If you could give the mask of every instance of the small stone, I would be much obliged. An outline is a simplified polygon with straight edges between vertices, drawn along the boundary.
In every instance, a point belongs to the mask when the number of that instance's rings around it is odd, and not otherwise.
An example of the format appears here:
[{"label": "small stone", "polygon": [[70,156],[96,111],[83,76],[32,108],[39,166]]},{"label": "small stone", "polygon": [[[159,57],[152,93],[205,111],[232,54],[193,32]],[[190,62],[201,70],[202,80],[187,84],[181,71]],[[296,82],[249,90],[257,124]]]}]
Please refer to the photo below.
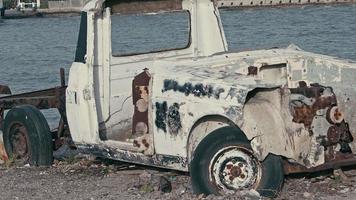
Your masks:
[{"label": "small stone", "polygon": [[223,196],[219,196],[218,198],[217,196],[217,200],[223,200],[227,199]]},{"label": "small stone", "polygon": [[141,192],[148,193],[150,193],[154,191],[154,189],[152,185],[150,184],[145,184],[141,186],[139,187],[141,188],[139,188]]},{"label": "small stone", "polygon": [[340,178],[343,183],[347,184],[351,184],[351,181],[345,174],[342,170],[343,169],[336,169],[336,171],[335,169],[333,173],[335,177],[336,178]]},{"label": "small stone", "polygon": [[139,179],[140,183],[146,183],[150,182],[151,178],[151,174],[146,171],[145,171],[139,175]]},{"label": "small stone", "polygon": [[241,194],[246,197],[250,199],[260,199],[261,197],[260,195],[256,190],[252,189],[251,190],[241,191]]},{"label": "small stone", "polygon": [[351,190],[348,188],[344,188],[346,189],[340,190],[340,193],[347,193]]},{"label": "small stone", "polygon": [[154,191],[159,191],[159,187],[157,186],[155,186],[153,187]]},{"label": "small stone", "polygon": [[171,183],[168,179],[163,176],[161,176],[159,180],[159,190],[162,192],[166,193],[170,193],[172,191],[172,187]]},{"label": "small stone", "polygon": [[303,195],[305,198],[311,198],[312,196],[312,194],[307,192],[304,192]]},{"label": "small stone", "polygon": [[41,175],[47,175],[49,174],[45,171],[41,171],[40,174]]},{"label": "small stone", "polygon": [[205,194],[200,194],[198,197],[198,199],[203,199],[205,196]]},{"label": "small stone", "polygon": [[187,188],[185,186],[181,185],[180,184],[180,188],[179,186],[177,190],[180,195],[184,194],[185,192],[186,194]]}]

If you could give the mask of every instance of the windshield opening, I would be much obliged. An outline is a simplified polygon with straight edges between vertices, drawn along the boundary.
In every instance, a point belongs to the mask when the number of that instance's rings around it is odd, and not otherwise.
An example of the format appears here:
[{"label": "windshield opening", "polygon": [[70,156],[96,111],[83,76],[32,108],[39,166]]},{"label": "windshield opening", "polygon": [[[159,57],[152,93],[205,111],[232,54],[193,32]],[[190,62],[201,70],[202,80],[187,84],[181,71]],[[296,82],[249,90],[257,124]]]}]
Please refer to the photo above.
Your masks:
[{"label": "windshield opening", "polygon": [[85,58],[87,47],[87,14],[86,12],[82,12],[81,14],[80,27],[79,32],[77,45],[76,49],[75,62],[78,62],[85,63]]}]

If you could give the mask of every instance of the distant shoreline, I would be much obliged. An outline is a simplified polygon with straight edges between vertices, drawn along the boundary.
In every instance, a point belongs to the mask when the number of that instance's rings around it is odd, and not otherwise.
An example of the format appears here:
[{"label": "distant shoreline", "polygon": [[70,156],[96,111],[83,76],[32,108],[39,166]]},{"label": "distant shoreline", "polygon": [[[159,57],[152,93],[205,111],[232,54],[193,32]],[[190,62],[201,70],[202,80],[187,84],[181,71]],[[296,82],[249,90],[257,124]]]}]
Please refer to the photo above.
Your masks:
[{"label": "distant shoreline", "polygon": [[[356,4],[356,0],[219,0],[218,3],[218,7],[224,9],[228,10],[237,9],[247,9],[266,8],[270,7],[271,8],[296,7],[306,6],[310,6],[315,5],[315,6],[328,5],[349,5]],[[23,12],[13,9],[5,11],[5,16],[1,17],[4,19],[17,19],[35,17],[44,17],[49,16],[47,17],[58,16],[78,16],[81,12],[81,8],[61,8],[59,9],[39,9],[35,11],[27,11]]]},{"label": "distant shoreline", "polygon": [[81,10],[79,9],[67,8],[69,9],[39,9],[35,11],[23,11],[25,12],[18,11],[14,9],[5,11],[5,16],[1,17],[4,19],[16,19],[27,18],[36,17],[55,16],[76,16],[80,15]]},{"label": "distant shoreline", "polygon": [[323,3],[319,3],[301,4],[294,4],[284,5],[286,4],[278,5],[274,5],[256,6],[236,6],[220,7],[218,8],[225,10],[240,10],[257,9],[276,8],[299,8],[297,7],[301,8],[307,6],[336,6],[341,5],[339,6],[346,5],[344,6],[351,5],[356,5],[356,2],[350,2],[346,3],[340,2],[338,3],[329,3],[327,4]]},{"label": "distant shoreline", "polygon": [[246,8],[267,7],[291,7],[295,6],[314,5],[326,5],[347,4],[355,4],[356,0],[218,0],[217,3],[219,8]]}]

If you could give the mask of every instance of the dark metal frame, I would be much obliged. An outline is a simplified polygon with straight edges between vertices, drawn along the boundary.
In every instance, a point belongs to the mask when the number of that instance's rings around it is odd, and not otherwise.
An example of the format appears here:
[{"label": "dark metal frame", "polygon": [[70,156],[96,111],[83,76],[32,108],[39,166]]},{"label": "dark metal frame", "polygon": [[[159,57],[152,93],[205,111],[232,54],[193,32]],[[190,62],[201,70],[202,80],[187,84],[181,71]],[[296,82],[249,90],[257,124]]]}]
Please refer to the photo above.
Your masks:
[{"label": "dark metal frame", "polygon": [[9,110],[17,106],[26,105],[31,105],[41,110],[45,109],[49,109],[53,108],[58,109],[61,118],[57,129],[52,130],[52,134],[55,144],[55,149],[57,149],[63,142],[62,138],[70,136],[69,131],[66,115],[65,100],[66,89],[67,87],[65,83],[65,73],[63,68],[61,68],[60,73],[61,85],[58,87],[42,90],[12,95],[10,90],[8,86],[0,86],[0,95],[7,95],[0,98],[0,129],[2,129],[3,122],[4,118],[4,114],[5,110]]}]

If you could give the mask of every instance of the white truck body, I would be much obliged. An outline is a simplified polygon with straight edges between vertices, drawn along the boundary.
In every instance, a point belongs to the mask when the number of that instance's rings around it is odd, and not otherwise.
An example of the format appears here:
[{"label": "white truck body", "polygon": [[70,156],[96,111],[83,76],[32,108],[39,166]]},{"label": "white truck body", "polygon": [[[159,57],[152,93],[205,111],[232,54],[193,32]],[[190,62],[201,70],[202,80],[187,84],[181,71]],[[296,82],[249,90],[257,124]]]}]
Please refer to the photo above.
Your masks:
[{"label": "white truck body", "polygon": [[[302,51],[293,45],[285,49],[275,49],[233,53],[229,53],[218,11],[211,0],[182,0],[182,9],[188,10],[191,15],[191,37],[190,46],[185,49],[146,54],[116,57],[111,54],[111,34],[110,7],[104,7],[104,2],[100,0],[93,0],[83,9],[87,14],[87,39],[85,61],[72,63],[67,91],[67,116],[73,139],[78,146],[89,149],[95,149],[110,158],[132,162],[187,171],[195,148],[203,138],[216,129],[221,127],[233,125],[242,130],[251,143],[255,155],[262,161],[269,154],[281,155],[290,161],[309,168],[324,164],[324,149],[317,138],[325,135],[332,124],[326,121],[329,105],[312,114],[312,119],[322,117],[320,121],[314,120],[312,126],[298,121],[290,107],[291,102],[306,98],[312,103],[318,101],[317,97],[298,96],[289,90],[293,88],[299,88],[301,80],[309,88],[314,83],[333,88],[331,96],[336,95],[339,109],[343,111],[342,115],[350,127],[351,133],[356,133],[355,113],[347,105],[355,103],[355,93],[351,75],[356,68],[355,62]],[[125,132],[136,133],[132,128],[135,111],[140,105],[147,113],[147,124],[143,123],[145,133],[139,137],[128,138],[122,141],[104,140],[106,134],[119,134]],[[133,102],[133,80],[142,76],[149,77],[145,90],[139,87],[145,94],[141,98],[145,100],[138,105]],[[356,147],[354,143],[350,143],[350,148],[354,151]],[[250,95],[255,92],[259,93],[253,99]],[[351,86],[343,87],[346,82]],[[337,105],[330,103],[330,108]]]},{"label": "white truck body", "polygon": [[[51,165],[53,161],[53,151],[59,148],[66,142],[71,145],[73,140],[76,147],[95,155],[122,161],[189,172],[192,179],[193,190],[197,193],[214,194],[232,193],[241,189],[256,189],[262,196],[275,197],[282,186],[285,174],[318,171],[356,165],[356,108],[356,78],[356,62],[307,52],[293,45],[282,49],[278,48],[241,52],[229,52],[218,8],[213,0],[92,0],[85,7],[82,14],[75,61],[70,68],[68,85],[65,84],[64,69],[61,70],[61,86],[44,90],[12,95],[9,86],[0,85],[0,108],[0,123],[6,155],[0,141],[0,156],[4,160],[11,157],[33,165]],[[154,15],[161,10],[170,12],[183,11],[188,15],[188,41],[186,46],[169,50],[156,50],[144,53],[118,54],[113,52],[113,41],[119,40],[112,30],[115,13],[124,18],[125,13],[147,12]],[[51,131],[45,118],[39,109],[57,108],[62,118],[57,129]],[[141,27],[137,23],[130,26],[125,23],[121,25],[126,31]],[[148,44],[147,39],[142,48]],[[149,23],[149,31],[153,29]]]},{"label": "white truck body", "polygon": [[[35,165],[51,165],[53,160],[53,150],[60,148],[64,141],[73,141],[76,147],[99,156],[122,161],[189,172],[192,179],[193,190],[197,193],[214,194],[231,193],[241,189],[256,189],[262,196],[275,197],[282,186],[285,174],[317,171],[356,165],[356,108],[356,91],[355,86],[356,62],[307,52],[293,45],[282,49],[278,48],[241,52],[229,52],[216,1],[206,0],[92,0],[85,7],[82,14],[75,61],[70,68],[68,86],[65,85],[64,70],[61,70],[61,86],[44,90],[12,95],[9,87],[0,85],[0,94],[8,95],[0,98],[0,128],[3,132],[4,144],[7,154]],[[117,55],[113,50],[113,42],[118,39],[112,30],[115,15],[125,18],[124,13],[149,13],[154,16],[162,10],[170,12],[183,11],[188,15],[188,44],[184,47],[146,52]],[[62,117],[57,130],[50,131],[46,120],[39,109],[57,108]],[[121,27],[125,31],[141,28],[137,23],[130,26],[125,23]],[[7,158],[0,145],[0,156]],[[146,39],[142,48],[149,46]],[[149,23],[149,31],[153,29]],[[5,110],[9,110],[4,117]]]}]

